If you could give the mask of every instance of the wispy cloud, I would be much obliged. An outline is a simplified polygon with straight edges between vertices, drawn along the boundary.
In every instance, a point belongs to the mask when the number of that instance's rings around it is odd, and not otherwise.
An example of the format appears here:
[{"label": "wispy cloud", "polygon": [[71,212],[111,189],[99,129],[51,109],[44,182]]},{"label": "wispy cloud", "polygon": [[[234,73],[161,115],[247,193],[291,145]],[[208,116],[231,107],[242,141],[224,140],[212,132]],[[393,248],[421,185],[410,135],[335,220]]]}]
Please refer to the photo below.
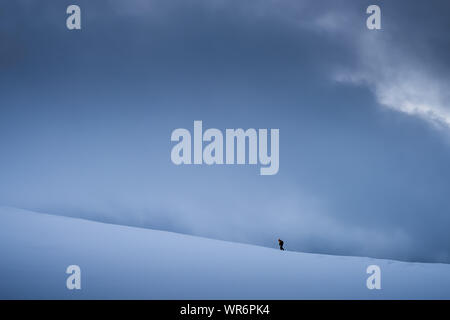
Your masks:
[{"label": "wispy cloud", "polygon": [[[367,86],[374,94],[379,104],[405,114],[418,117],[437,127],[450,129],[450,80],[437,73],[431,66],[431,57],[422,56],[403,47],[400,42],[383,30],[377,31],[370,31],[363,28],[357,28],[358,32],[345,32],[346,24],[338,21],[328,14],[317,20],[318,26],[330,32],[334,32],[346,38],[345,41],[349,41],[356,53],[357,60],[353,67],[338,67],[331,77],[338,82]],[[346,21],[340,14],[339,19]]]}]

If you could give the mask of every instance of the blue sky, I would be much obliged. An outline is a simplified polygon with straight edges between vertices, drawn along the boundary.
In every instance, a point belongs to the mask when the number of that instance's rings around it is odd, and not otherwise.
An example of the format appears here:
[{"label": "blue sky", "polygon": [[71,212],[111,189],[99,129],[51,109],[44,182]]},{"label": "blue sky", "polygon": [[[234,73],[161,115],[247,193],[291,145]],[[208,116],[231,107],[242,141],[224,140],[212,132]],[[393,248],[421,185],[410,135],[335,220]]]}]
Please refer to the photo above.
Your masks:
[{"label": "blue sky", "polygon": [[[0,204],[47,212],[276,247],[276,239],[281,236],[289,250],[450,263],[450,197],[450,146],[449,9],[448,1],[227,1],[133,0],[129,1],[17,1],[0,3]],[[193,120],[202,120],[204,128],[280,128],[280,170],[276,176],[259,176],[259,166],[176,166],[170,161],[171,133],[175,128],[193,129]],[[82,12],[82,31],[66,30],[66,9],[69,4],[79,4]],[[382,12],[382,30],[367,30],[365,9],[371,4],[379,4]]]}]

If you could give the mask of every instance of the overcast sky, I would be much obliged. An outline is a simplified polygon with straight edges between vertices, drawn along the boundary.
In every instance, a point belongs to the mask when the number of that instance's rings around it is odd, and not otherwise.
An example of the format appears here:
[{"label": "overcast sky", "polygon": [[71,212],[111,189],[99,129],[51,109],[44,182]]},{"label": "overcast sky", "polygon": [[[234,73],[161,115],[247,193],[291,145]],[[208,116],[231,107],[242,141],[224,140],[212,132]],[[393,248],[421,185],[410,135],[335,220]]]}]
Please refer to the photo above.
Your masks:
[{"label": "overcast sky", "polygon": [[[0,11],[0,204],[46,212],[276,247],[276,238],[283,238],[287,250],[450,263],[450,36],[449,1],[312,1],[227,0],[31,1],[2,1]],[[175,166],[170,159],[172,130],[179,128],[193,129],[193,120],[202,120],[204,128],[280,128],[280,170],[276,176],[260,176],[258,166]],[[81,6],[82,30],[69,32],[66,27],[66,7],[72,3]],[[366,29],[366,7],[378,3],[382,16],[382,30]]]}]

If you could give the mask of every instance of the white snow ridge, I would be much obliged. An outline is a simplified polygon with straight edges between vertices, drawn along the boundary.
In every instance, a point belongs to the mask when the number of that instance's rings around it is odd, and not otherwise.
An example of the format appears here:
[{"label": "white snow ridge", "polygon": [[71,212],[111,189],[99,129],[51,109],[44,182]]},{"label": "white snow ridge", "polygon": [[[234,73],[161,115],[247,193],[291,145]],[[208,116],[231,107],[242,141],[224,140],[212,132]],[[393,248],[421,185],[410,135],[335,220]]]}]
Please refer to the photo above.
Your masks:
[{"label": "white snow ridge", "polygon": [[[348,257],[288,252],[263,247],[233,243],[147,229],[136,228],[31,212],[17,209],[0,208],[0,299],[7,299],[450,299],[450,264],[410,263],[358,257]],[[69,290],[66,286],[66,268],[70,265],[78,265],[81,270],[81,290]],[[369,290],[365,284],[369,275],[365,272],[369,265],[378,265],[381,269],[381,290]]]}]

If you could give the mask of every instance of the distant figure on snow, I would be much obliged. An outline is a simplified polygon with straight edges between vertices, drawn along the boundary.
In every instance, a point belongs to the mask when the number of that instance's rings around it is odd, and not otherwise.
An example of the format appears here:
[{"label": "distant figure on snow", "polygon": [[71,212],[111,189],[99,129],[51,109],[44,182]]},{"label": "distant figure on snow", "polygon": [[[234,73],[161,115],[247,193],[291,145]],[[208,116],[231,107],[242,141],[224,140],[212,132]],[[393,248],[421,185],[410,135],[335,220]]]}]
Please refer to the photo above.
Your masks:
[{"label": "distant figure on snow", "polygon": [[280,250],[284,251],[286,249],[283,248],[284,242],[280,239],[278,239],[279,247],[280,245]]}]

